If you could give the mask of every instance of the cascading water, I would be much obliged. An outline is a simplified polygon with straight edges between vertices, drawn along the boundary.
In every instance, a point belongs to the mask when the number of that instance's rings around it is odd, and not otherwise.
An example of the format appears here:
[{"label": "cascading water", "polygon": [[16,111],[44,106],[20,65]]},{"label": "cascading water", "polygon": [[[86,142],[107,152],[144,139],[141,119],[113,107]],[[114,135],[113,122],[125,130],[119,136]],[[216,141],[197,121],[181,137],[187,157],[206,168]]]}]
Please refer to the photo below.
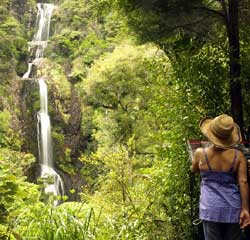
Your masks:
[{"label": "cascading water", "polygon": [[[54,179],[45,185],[45,193],[51,193],[56,196],[64,195],[63,183],[60,176],[56,172],[54,169],[52,149],[51,131],[50,118],[48,114],[48,94],[46,82],[45,78],[41,77],[38,81],[39,85],[40,95],[40,110],[37,115],[38,122],[37,123],[37,133],[39,153],[39,158],[41,166],[41,178],[50,178]],[[37,31],[34,36],[32,42],[30,42],[30,48],[36,48],[35,58],[32,63],[29,63],[28,71],[24,74],[23,79],[29,78],[31,74],[33,65],[35,65],[42,60],[49,36],[50,26],[50,21],[54,6],[53,4],[46,4],[38,3],[37,6],[38,9],[36,25],[37,27]],[[54,202],[57,204],[57,201]]]},{"label": "cascading water", "polygon": [[44,79],[40,77],[39,81],[40,97],[40,110],[37,115],[38,122],[37,123],[37,136],[38,140],[39,154],[41,165],[41,178],[48,178],[53,177],[52,183],[48,184],[45,189],[45,193],[52,193],[56,196],[63,194],[63,184],[61,179],[59,175],[55,171],[53,167],[53,159],[52,148],[51,131],[50,118],[48,114],[48,99],[47,86]]}]

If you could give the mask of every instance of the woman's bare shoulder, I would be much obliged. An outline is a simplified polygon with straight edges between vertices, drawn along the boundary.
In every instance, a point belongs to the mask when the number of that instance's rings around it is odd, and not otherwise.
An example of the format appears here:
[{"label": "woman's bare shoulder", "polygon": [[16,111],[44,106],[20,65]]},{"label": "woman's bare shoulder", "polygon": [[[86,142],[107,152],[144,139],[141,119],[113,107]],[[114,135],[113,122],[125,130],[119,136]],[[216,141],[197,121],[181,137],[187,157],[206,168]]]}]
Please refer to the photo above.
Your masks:
[{"label": "woman's bare shoulder", "polygon": [[194,156],[200,156],[205,154],[203,153],[204,149],[200,147],[201,148],[197,148],[194,153]]}]

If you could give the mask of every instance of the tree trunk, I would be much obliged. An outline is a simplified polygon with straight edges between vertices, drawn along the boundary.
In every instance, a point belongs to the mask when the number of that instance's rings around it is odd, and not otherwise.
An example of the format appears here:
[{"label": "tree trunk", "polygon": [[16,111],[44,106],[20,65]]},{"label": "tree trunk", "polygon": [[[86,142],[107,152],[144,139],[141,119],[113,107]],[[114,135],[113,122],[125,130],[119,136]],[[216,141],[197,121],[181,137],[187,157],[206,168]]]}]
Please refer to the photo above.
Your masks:
[{"label": "tree trunk", "polygon": [[239,34],[238,13],[238,0],[229,0],[228,5],[228,12],[226,15],[226,19],[227,31],[229,42],[229,70],[230,86],[231,108],[232,115],[235,120],[240,127],[242,132],[244,127],[243,122],[243,114],[242,99],[241,84],[240,77],[241,73],[240,56]]}]

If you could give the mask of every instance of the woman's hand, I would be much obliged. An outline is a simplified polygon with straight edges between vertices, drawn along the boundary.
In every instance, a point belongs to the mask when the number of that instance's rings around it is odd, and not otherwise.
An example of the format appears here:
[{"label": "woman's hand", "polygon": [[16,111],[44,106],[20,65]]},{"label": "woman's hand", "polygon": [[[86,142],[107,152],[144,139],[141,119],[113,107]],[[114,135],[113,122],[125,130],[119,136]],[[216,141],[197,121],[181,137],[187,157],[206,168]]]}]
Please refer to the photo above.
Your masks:
[{"label": "woman's hand", "polygon": [[240,215],[240,221],[239,225],[240,223],[240,228],[244,228],[248,225],[250,225],[250,216],[248,211],[244,209],[242,209]]}]

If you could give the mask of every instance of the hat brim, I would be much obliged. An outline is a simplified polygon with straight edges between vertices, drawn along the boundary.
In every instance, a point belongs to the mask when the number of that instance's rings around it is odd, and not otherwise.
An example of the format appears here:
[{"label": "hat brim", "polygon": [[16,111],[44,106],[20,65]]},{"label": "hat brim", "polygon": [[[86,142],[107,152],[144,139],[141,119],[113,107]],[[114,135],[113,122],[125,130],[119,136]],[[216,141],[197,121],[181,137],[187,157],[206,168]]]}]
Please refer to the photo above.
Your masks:
[{"label": "hat brim", "polygon": [[235,123],[234,129],[233,130],[231,134],[228,138],[224,139],[218,137],[211,131],[211,127],[210,127],[213,120],[214,119],[208,118],[202,119],[199,125],[200,129],[204,136],[206,136],[210,142],[212,142],[215,146],[226,149],[230,148],[240,143],[242,139],[241,136],[241,134],[239,126]]}]

